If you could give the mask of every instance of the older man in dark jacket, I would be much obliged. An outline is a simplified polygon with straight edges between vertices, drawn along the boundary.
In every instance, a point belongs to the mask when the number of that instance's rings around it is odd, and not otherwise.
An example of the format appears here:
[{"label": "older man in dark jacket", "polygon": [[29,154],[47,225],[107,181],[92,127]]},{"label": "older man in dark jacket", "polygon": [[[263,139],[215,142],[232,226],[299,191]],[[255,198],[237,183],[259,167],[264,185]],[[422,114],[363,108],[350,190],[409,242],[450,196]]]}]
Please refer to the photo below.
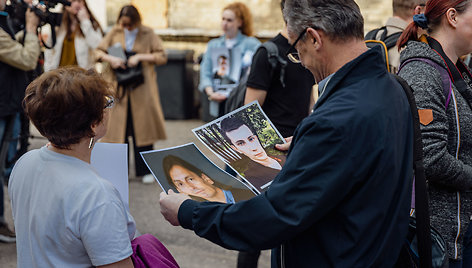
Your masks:
[{"label": "older man in dark jacket", "polygon": [[300,62],[314,74],[315,80],[319,82],[320,96],[312,114],[302,121],[295,132],[285,165],[266,192],[249,200],[231,205],[207,202],[201,203],[190,200],[184,195],[172,193],[161,193],[161,212],[172,224],[195,230],[196,234],[227,248],[243,251],[274,248],[272,261],[273,267],[392,267],[395,263],[407,233],[412,184],[413,126],[411,114],[406,96],[401,87],[388,73],[382,62],[381,51],[376,48],[367,50],[363,41],[363,19],[356,3],[352,0],[293,0],[285,2],[284,15],[288,23],[289,38],[298,52],[289,56],[295,61]]}]

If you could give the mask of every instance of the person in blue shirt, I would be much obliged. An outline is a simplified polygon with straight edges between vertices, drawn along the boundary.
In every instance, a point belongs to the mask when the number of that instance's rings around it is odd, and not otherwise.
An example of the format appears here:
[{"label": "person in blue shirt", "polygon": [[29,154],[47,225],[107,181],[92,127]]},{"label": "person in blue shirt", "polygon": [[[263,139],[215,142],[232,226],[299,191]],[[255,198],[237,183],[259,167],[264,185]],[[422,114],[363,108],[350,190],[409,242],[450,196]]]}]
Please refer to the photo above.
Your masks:
[{"label": "person in blue shirt", "polygon": [[[200,68],[200,79],[199,90],[207,95],[209,100],[220,104],[219,107],[222,106],[227,97],[226,95],[216,91],[214,87],[214,76],[216,67],[212,59],[212,52],[219,49],[224,48],[232,50],[231,55],[239,58],[229,60],[230,68],[238,67],[242,70],[229,70],[233,73],[239,73],[244,74],[248,67],[251,65],[252,57],[260,44],[260,41],[253,36],[252,21],[252,17],[248,8],[245,4],[238,2],[230,4],[223,8],[221,26],[224,34],[218,38],[212,40],[208,43],[206,51],[203,56]],[[219,108],[217,113],[212,116],[222,115],[224,108]],[[240,66],[235,66],[234,62],[241,62]]]}]

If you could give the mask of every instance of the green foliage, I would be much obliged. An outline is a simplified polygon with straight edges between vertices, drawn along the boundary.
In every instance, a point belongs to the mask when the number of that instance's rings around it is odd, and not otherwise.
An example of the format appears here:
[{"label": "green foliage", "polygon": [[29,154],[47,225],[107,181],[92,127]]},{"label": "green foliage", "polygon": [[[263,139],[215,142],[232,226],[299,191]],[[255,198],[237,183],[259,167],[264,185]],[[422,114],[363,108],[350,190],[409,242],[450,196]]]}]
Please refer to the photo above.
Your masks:
[{"label": "green foliage", "polygon": [[257,104],[253,104],[246,109],[241,112],[243,116],[243,120],[247,121],[246,118],[247,118],[252,122],[247,122],[248,124],[252,124],[254,128],[257,132],[257,134],[261,143],[264,148],[271,147],[279,143],[283,143],[282,139],[280,139],[275,130],[269,123],[269,122],[261,111],[258,107]]}]

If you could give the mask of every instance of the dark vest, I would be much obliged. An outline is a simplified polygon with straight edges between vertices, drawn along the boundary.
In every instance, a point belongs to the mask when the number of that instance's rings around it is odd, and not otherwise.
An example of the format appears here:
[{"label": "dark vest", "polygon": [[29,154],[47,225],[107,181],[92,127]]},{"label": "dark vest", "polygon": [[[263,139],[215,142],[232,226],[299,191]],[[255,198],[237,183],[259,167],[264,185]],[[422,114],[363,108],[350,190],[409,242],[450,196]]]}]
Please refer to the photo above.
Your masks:
[{"label": "dark vest", "polygon": [[[24,97],[25,90],[27,85],[27,79],[26,72],[11,66],[3,62],[0,62],[0,117],[11,115],[21,110],[21,104]],[[14,34],[11,28],[8,23],[8,17],[0,15],[0,27],[11,36],[12,39],[14,39]]]}]

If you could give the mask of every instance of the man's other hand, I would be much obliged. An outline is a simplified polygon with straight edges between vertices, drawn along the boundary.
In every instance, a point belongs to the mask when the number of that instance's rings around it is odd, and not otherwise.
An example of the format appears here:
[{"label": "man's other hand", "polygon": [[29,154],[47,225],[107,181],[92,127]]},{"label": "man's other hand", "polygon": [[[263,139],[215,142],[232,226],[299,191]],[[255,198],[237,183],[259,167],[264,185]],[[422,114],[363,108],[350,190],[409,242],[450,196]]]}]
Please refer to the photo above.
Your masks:
[{"label": "man's other hand", "polygon": [[292,136],[285,138],[286,143],[284,144],[277,144],[276,143],[275,148],[281,151],[288,151],[289,147],[290,147],[293,136]]},{"label": "man's other hand", "polygon": [[179,226],[180,224],[178,220],[178,212],[181,205],[185,200],[190,199],[190,196],[180,193],[175,193],[171,188],[166,195],[165,191],[160,193],[160,207],[161,213],[164,217],[170,223],[175,226]]}]

